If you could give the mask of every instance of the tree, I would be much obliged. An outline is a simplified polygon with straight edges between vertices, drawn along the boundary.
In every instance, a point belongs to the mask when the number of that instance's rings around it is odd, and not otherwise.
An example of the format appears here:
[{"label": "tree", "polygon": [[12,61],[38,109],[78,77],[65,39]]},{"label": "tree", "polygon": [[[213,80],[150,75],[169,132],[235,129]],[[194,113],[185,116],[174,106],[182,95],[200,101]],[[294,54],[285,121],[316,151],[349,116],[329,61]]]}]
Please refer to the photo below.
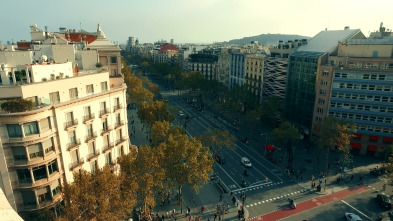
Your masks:
[{"label": "tree", "polygon": [[143,121],[147,123],[150,127],[154,124],[155,121],[168,121],[172,122],[174,120],[174,116],[167,111],[165,102],[159,101],[155,101],[152,103],[142,103],[139,105],[138,114],[139,118]]},{"label": "tree", "polygon": [[210,130],[206,131],[202,136],[195,137],[199,140],[200,140],[203,145],[209,147],[214,156],[217,154],[221,154],[224,149],[235,150],[236,146],[235,145],[236,138],[232,135],[230,135],[229,131],[225,130],[225,131],[218,129],[213,129],[215,130]]},{"label": "tree", "polygon": [[170,134],[174,135],[181,134],[185,134],[185,130],[181,127],[179,126],[173,127],[175,126],[170,126],[170,123],[167,121],[155,121],[152,127],[152,141],[151,145],[156,148],[159,144],[167,142],[168,138]]},{"label": "tree", "polygon": [[389,157],[392,157],[393,153],[393,144],[388,145],[387,147],[385,147],[378,152],[380,152],[380,156],[385,160],[389,160]]},{"label": "tree", "polygon": [[293,152],[293,146],[299,141],[300,137],[300,133],[298,129],[294,127],[288,122],[283,122],[279,127],[274,129],[272,133],[272,137],[274,141],[276,144],[285,148],[288,153],[288,163],[287,167],[288,169],[292,169],[293,157],[294,159]]},{"label": "tree", "polygon": [[132,182],[137,185],[137,199],[138,203],[142,205],[142,220],[148,220],[151,211],[150,208],[154,208],[156,203],[155,196],[157,192],[162,191],[165,175],[165,171],[161,165],[164,157],[160,149],[153,148],[149,146],[141,146],[138,151],[122,156],[119,161],[120,166],[126,178],[125,179]]},{"label": "tree", "polygon": [[93,175],[83,169],[78,173],[74,173],[74,183],[65,183],[62,189],[63,197],[65,204],[63,208],[63,217],[69,220],[88,220],[95,218],[98,220],[120,220],[126,218],[130,213],[129,208],[135,207],[135,191],[127,188],[123,186],[124,176],[112,173],[110,167],[106,165],[104,168],[96,171]]},{"label": "tree", "polygon": [[351,149],[350,144],[350,140],[356,132],[356,125],[352,122],[348,121],[340,120],[332,116],[329,116],[325,118],[324,117],[323,121],[317,124],[313,132],[313,140],[316,145],[323,150],[325,150],[326,156],[326,162],[329,163],[329,156],[330,150],[337,150],[344,154],[343,157],[344,161],[350,160],[350,151]]},{"label": "tree", "polygon": [[7,112],[13,113],[18,112],[23,112],[32,110],[34,106],[33,101],[24,99],[22,98],[18,98],[16,99],[8,100],[5,102],[1,104],[1,109],[2,109]]},{"label": "tree", "polygon": [[181,198],[181,190],[183,185],[187,183],[191,185],[194,190],[198,191],[209,179],[209,173],[212,172],[212,166],[214,162],[208,148],[203,146],[196,138],[190,138],[184,134],[169,134],[167,142],[162,143],[157,147],[161,149],[164,157],[163,166],[165,168],[168,185],[168,187],[176,187],[179,192],[179,201]]}]

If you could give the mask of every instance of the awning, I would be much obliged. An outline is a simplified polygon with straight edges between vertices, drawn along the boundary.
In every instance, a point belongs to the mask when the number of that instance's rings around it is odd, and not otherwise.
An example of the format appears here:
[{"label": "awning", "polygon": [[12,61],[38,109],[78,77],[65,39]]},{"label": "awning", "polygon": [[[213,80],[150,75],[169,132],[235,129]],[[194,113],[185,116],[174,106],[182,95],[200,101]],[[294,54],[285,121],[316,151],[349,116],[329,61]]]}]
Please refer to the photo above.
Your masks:
[{"label": "awning", "polygon": [[378,138],[380,137],[376,136],[371,136],[370,135],[369,140],[376,141],[378,141]]},{"label": "awning", "polygon": [[361,149],[362,147],[360,143],[355,143],[351,142],[350,144],[352,148]]},{"label": "awning", "polygon": [[266,150],[273,151],[274,149],[274,145],[266,145],[265,148]]},{"label": "awning", "polygon": [[363,134],[355,133],[354,134],[354,138],[356,138],[361,139],[362,135]]},{"label": "awning", "polygon": [[368,145],[368,150],[373,151],[377,151],[377,146],[373,145]]},{"label": "awning", "polygon": [[386,143],[393,143],[393,138],[385,138],[387,137],[383,138],[383,142]]}]

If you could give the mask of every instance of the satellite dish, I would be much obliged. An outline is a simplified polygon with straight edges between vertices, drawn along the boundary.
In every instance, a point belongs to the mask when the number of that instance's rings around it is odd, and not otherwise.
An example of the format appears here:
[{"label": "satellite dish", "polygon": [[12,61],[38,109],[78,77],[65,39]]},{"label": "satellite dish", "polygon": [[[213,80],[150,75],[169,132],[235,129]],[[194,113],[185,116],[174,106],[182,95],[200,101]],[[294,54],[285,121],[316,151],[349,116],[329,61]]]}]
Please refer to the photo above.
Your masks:
[{"label": "satellite dish", "polygon": [[46,55],[42,55],[40,59],[42,63],[43,62],[46,62],[47,60],[47,56]]}]

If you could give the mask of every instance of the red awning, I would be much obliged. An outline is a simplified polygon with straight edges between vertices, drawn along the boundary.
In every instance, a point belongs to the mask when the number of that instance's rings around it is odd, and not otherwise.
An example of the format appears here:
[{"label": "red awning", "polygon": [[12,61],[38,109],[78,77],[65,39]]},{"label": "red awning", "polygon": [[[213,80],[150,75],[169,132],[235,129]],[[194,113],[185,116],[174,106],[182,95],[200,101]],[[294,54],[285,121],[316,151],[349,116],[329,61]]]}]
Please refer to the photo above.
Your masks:
[{"label": "red awning", "polygon": [[354,133],[354,137],[360,139],[362,136],[362,134],[356,133]]},{"label": "red awning", "polygon": [[368,150],[373,151],[377,151],[377,146],[373,145],[368,145]]},{"label": "red awning", "polygon": [[355,143],[351,142],[350,144],[352,148],[361,149],[362,147],[360,143]]},{"label": "red awning", "polygon": [[378,141],[378,138],[380,137],[376,136],[371,136],[370,135],[369,140]]},{"label": "red awning", "polygon": [[267,145],[266,144],[265,149],[270,151],[274,150],[274,145]]},{"label": "red awning", "polygon": [[383,138],[383,142],[388,143],[393,143],[393,138],[385,138],[387,137]]}]

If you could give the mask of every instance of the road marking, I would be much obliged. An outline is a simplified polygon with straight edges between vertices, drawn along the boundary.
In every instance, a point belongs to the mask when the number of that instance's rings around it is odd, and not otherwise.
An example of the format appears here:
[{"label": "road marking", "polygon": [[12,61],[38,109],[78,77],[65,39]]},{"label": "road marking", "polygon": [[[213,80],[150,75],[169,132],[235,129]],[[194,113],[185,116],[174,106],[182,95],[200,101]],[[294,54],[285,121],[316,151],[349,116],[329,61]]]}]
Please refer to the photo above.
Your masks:
[{"label": "road marking", "polygon": [[[238,185],[226,171],[218,164],[217,163],[218,167],[231,179],[240,189],[240,185]],[[224,182],[221,181],[222,184],[226,186]]]},{"label": "road marking", "polygon": [[362,215],[370,220],[372,220],[372,219],[357,209],[345,201],[343,200],[341,200],[341,201],[350,207],[355,210],[359,213],[362,214]]}]

